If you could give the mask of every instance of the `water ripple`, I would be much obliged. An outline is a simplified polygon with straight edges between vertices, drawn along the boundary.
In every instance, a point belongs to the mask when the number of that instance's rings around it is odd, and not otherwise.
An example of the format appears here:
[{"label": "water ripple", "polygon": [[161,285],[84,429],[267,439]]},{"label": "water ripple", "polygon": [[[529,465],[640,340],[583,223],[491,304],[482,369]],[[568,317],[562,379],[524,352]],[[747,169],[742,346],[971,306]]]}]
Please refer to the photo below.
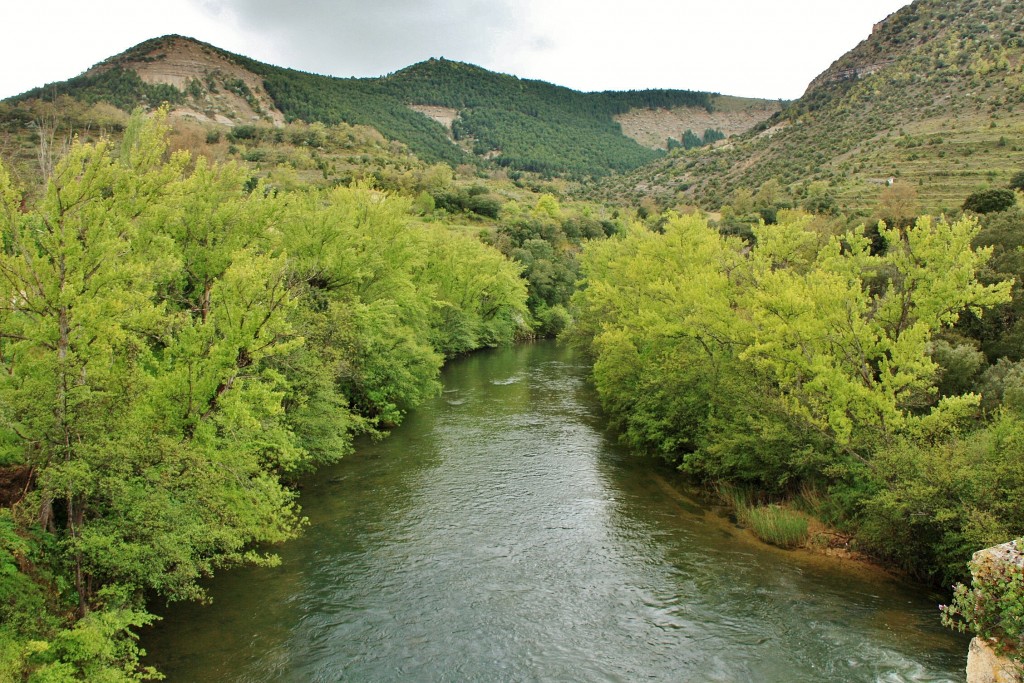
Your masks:
[{"label": "water ripple", "polygon": [[799,557],[748,543],[731,526],[685,494],[653,465],[625,454],[604,431],[582,366],[562,347],[537,345],[468,358],[446,371],[446,391],[382,443],[363,443],[358,454],[308,483],[301,502],[314,523],[302,538],[281,548],[282,567],[236,571],[213,581],[214,607],[200,610],[184,605],[145,639],[170,681],[723,681],[792,682],[809,681],[936,682],[961,680],[966,643],[938,627],[933,603],[908,587],[847,571],[800,563]]}]

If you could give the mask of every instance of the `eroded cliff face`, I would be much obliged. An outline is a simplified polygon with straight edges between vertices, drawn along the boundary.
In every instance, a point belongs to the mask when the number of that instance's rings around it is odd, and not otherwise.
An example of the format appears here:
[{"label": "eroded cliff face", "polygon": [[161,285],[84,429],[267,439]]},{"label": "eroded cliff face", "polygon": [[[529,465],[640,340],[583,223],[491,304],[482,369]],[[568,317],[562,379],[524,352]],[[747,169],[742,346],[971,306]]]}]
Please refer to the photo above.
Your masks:
[{"label": "eroded cliff face", "polygon": [[423,114],[428,117],[444,126],[451,133],[454,121],[458,118],[460,114],[459,110],[449,107],[434,105],[409,104],[409,108]]},{"label": "eroded cliff face", "polygon": [[885,59],[877,61],[850,65],[839,68],[830,68],[814,79],[808,87],[807,92],[827,84],[862,78],[880,71],[893,64],[895,60]]},{"label": "eroded cliff face", "polygon": [[[893,34],[898,33],[903,24],[898,20],[902,17],[909,15],[910,8],[904,8],[874,25],[871,35],[861,42],[853,49],[838,59],[827,69],[810,82],[804,94],[805,97],[816,89],[829,84],[862,78],[880,71],[893,64],[895,60],[891,56],[890,52]],[[896,38],[902,44],[902,39]]]}]

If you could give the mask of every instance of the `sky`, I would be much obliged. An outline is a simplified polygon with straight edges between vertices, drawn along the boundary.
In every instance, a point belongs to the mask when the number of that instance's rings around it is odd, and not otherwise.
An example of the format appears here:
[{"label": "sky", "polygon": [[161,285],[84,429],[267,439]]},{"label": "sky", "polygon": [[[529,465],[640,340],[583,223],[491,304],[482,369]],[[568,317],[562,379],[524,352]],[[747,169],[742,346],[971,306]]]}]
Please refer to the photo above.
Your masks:
[{"label": "sky", "polygon": [[796,99],[816,75],[870,34],[873,25],[909,2],[904,0],[636,0],[297,0],[3,0],[1,13],[7,29],[0,45],[0,98],[80,74],[94,64],[147,39],[171,33],[185,35],[264,62],[333,76],[380,76],[435,56],[469,62],[491,70],[550,82],[583,91],[676,88],[773,99]]}]

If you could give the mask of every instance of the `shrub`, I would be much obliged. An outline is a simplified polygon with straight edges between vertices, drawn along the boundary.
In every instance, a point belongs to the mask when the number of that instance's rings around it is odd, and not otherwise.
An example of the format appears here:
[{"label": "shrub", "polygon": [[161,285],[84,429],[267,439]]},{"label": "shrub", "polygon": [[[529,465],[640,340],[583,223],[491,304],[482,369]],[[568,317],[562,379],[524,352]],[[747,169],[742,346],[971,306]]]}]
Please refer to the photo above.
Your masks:
[{"label": "shrub", "polygon": [[1016,202],[1016,196],[1012,190],[999,188],[979,191],[968,196],[963,205],[963,210],[980,214],[984,214],[1004,211],[1012,207]]},{"label": "shrub", "polygon": [[414,200],[412,206],[413,211],[417,214],[426,216],[434,213],[436,206],[434,197],[424,190],[420,192],[418,196]]},{"label": "shrub", "polygon": [[237,141],[238,140],[247,140],[256,139],[258,135],[258,131],[256,127],[252,125],[246,124],[235,126],[228,135],[229,139]]},{"label": "shrub", "polygon": [[1016,173],[1011,179],[1008,187],[1012,190],[1019,190],[1024,191],[1024,170],[1023,170]]},{"label": "shrub", "polygon": [[489,195],[473,195],[471,194],[466,204],[466,208],[470,211],[479,215],[497,219],[502,205],[501,200],[496,197]]},{"label": "shrub", "polygon": [[545,337],[553,337],[559,335],[568,327],[571,322],[571,317],[565,307],[559,304],[549,307],[542,302],[538,307],[535,316],[537,323],[536,333],[540,336]]}]

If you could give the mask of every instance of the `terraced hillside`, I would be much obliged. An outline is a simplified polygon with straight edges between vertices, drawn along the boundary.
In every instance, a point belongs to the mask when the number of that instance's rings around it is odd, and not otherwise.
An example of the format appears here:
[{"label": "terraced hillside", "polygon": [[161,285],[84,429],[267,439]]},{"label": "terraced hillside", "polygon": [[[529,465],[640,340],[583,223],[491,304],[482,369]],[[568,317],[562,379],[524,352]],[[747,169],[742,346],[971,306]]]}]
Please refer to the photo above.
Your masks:
[{"label": "terraced hillside", "polygon": [[1024,163],[1024,3],[1013,0],[918,0],[876,25],[874,33],[813,81],[804,96],[751,132],[709,149],[674,152],[665,159],[604,184],[601,194],[606,198],[635,201],[652,194],[664,204],[693,203],[712,209],[730,201],[738,188],[754,191],[772,179],[799,201],[813,185],[847,211],[871,213],[883,189],[893,182],[913,189],[919,209],[937,211],[958,207],[968,194],[984,187],[1004,185]]}]

